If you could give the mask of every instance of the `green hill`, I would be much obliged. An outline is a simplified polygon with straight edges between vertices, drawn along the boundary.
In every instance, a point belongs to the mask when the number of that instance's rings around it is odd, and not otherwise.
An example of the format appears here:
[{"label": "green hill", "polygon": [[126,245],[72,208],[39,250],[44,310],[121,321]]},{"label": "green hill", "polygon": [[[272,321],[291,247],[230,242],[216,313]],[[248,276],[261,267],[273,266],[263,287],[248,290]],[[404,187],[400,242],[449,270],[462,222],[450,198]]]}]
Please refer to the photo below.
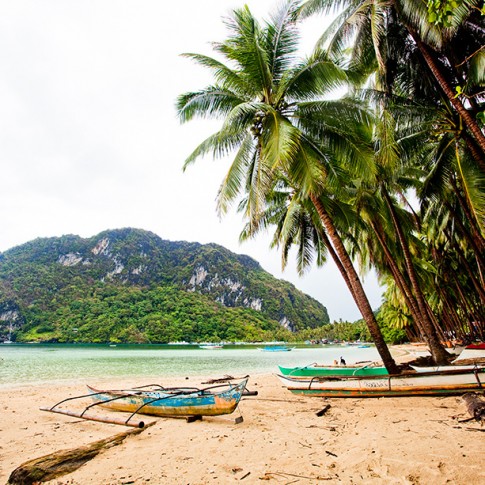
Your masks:
[{"label": "green hill", "polygon": [[264,340],[291,336],[290,332],[321,326],[329,322],[326,308],[314,299],[297,290],[292,284],[275,278],[261,268],[258,262],[247,256],[235,254],[218,245],[167,241],[150,232],[137,229],[108,230],[87,240],[75,235],[37,239],[0,254],[0,340],[6,340],[11,333],[12,341],[91,342],[152,342],[222,340]]}]

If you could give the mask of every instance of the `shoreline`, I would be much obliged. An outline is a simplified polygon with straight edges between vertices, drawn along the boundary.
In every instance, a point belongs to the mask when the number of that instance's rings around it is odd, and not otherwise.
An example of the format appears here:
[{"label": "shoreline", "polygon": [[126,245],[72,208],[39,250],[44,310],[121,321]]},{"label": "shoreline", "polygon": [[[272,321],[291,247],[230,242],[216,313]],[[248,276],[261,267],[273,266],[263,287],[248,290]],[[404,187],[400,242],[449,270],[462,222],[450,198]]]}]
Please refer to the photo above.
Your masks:
[{"label": "shoreline", "polygon": [[[483,437],[476,422],[458,423],[468,417],[464,401],[460,396],[440,397],[421,397],[328,399],[293,395],[271,374],[254,374],[249,378],[248,389],[259,392],[257,397],[243,397],[238,410],[231,415],[206,418],[189,424],[184,419],[143,417],[147,421],[156,421],[155,425],[103,452],[73,472],[46,483],[59,484],[188,484],[231,483],[243,480],[243,484],[260,484],[264,479],[272,483],[303,483],[398,484],[485,483],[485,472],[483,466]],[[82,394],[85,389],[81,383],[27,386],[22,388],[0,389],[0,428],[2,439],[0,445],[0,483],[6,483],[11,472],[24,462],[56,451],[78,447],[126,431],[125,427],[40,411],[39,407],[52,405],[65,398]],[[171,378],[164,385],[201,385],[201,377]],[[132,376],[124,379],[90,382],[96,384],[120,386],[139,385]],[[315,414],[328,404],[330,408],[322,417]],[[245,420],[237,425],[233,419],[241,414]],[[205,376],[206,380],[223,376]]]}]

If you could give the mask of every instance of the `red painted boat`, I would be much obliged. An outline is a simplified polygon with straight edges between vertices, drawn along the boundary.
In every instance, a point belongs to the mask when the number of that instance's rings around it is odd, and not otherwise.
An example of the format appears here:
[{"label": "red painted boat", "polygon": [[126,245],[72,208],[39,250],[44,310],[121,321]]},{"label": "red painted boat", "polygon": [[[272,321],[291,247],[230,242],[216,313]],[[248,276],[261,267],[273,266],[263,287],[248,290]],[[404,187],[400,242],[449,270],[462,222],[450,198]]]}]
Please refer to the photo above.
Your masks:
[{"label": "red painted boat", "polygon": [[482,343],[472,344],[467,345],[465,348],[466,349],[483,350],[485,350],[485,344],[483,341]]}]

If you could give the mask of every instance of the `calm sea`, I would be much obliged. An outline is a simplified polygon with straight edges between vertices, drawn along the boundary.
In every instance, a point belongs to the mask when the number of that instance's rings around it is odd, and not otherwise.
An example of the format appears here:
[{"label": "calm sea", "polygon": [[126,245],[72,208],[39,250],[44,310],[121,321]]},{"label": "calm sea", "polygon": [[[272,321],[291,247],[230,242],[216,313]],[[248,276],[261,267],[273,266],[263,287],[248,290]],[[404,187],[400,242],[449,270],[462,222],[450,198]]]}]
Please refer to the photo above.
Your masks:
[{"label": "calm sea", "polygon": [[207,376],[207,378],[218,378],[227,374],[236,376],[278,372],[278,365],[287,366],[302,366],[317,362],[323,364],[329,364],[342,356],[348,363],[380,359],[375,347],[361,348],[353,346],[329,345],[318,345],[298,346],[294,350],[285,352],[264,352],[254,345],[227,345],[221,350],[204,350],[195,345],[119,345],[112,347],[108,345],[58,344],[0,344],[0,388],[47,382],[67,381],[72,382],[91,378],[134,377],[159,377],[159,381],[164,376]]}]

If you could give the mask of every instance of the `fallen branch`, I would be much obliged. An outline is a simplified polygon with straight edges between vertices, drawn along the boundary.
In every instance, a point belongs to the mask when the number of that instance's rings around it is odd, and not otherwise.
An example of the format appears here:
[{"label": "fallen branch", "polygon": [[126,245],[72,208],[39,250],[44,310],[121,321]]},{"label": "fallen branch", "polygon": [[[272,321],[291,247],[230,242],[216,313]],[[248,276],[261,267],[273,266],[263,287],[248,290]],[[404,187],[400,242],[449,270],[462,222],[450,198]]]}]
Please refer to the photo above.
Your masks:
[{"label": "fallen branch", "polygon": [[67,450],[58,451],[23,463],[10,474],[8,484],[13,485],[31,485],[35,483],[52,480],[56,478],[72,472],[105,450],[122,443],[126,437],[139,434],[155,423],[153,422],[148,424],[144,427],[131,430],[94,442],[85,446]]},{"label": "fallen branch", "polygon": [[327,404],[324,408],[316,413],[316,416],[320,417],[321,416],[322,416],[330,409],[331,405],[329,404]]}]

